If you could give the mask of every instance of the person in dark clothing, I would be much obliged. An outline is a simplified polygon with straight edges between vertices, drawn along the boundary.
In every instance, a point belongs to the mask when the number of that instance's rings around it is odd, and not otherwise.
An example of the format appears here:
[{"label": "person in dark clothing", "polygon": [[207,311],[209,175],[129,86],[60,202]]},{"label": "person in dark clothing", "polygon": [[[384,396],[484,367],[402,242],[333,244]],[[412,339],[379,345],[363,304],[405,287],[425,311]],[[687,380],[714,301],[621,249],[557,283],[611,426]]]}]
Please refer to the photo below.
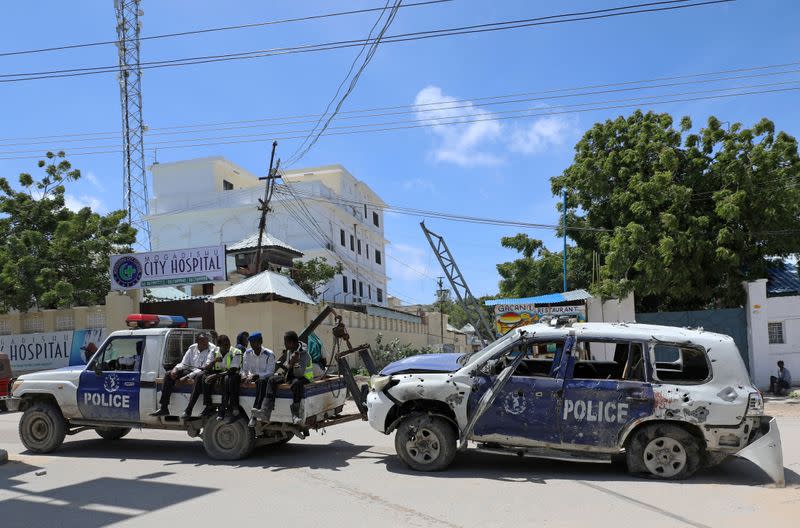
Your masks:
[{"label": "person in dark clothing", "polygon": [[243,331],[237,335],[236,339],[236,343],[235,347],[239,349],[243,354],[249,347],[249,332]]},{"label": "person in dark clothing", "polygon": [[792,378],[789,369],[785,368],[783,360],[779,360],[777,363],[778,369],[777,376],[770,376],[770,392],[778,396],[782,395],[784,390],[791,390]]},{"label": "person in dark clothing", "polygon": [[243,351],[238,347],[231,347],[230,339],[225,335],[220,335],[218,339],[219,347],[219,353],[221,357],[221,370],[218,375],[222,385],[223,390],[222,395],[222,404],[219,406],[217,418],[218,421],[224,420],[227,414],[229,421],[234,421],[239,414],[239,393],[241,381],[241,377],[240,372],[243,365]]},{"label": "person in dark clothing", "polygon": [[313,370],[312,359],[305,344],[300,341],[296,332],[288,330],[284,337],[284,344],[285,348],[281,357],[278,361],[279,367],[284,369],[286,374],[275,374],[270,378],[267,390],[265,403],[261,415],[262,420],[269,421],[274,408],[278,385],[282,383],[289,383],[293,398],[293,402],[290,407],[292,415],[292,421],[296,424],[302,422],[302,402],[305,391],[305,385],[313,379]]}]

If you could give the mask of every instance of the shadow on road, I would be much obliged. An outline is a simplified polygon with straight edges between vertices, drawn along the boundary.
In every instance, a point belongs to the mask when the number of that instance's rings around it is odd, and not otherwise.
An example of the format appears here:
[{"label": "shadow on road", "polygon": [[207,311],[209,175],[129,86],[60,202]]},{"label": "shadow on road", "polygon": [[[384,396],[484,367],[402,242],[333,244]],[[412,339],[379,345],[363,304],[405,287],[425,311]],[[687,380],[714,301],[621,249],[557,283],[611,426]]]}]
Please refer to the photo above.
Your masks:
[{"label": "shadow on road", "polygon": [[[421,473],[410,469],[395,455],[385,456],[385,463],[389,472],[413,475],[428,478],[463,479],[485,479],[512,482],[527,482],[545,485],[549,481],[571,480],[598,481],[641,481],[642,478],[628,474],[624,466],[620,464],[571,462],[489,454],[476,451],[469,451],[458,455],[453,465],[446,471]],[[732,458],[717,466],[699,471],[691,478],[680,482],[688,484],[719,484],[745,486],[761,486],[773,483],[757,466],[747,460]],[[786,486],[800,486],[800,475],[785,467]]]},{"label": "shadow on road", "polygon": [[59,526],[66,527],[97,528],[171,506],[217,491],[215,488],[182,485],[151,481],[156,477],[168,475],[164,472],[143,476],[136,479],[127,479],[104,477],[41,491],[30,491],[26,481],[40,477],[36,476],[24,477],[42,468],[21,462],[13,461],[0,467],[0,480],[2,487],[13,495],[9,498],[0,502],[2,514],[2,526],[23,526],[30,528]]}]

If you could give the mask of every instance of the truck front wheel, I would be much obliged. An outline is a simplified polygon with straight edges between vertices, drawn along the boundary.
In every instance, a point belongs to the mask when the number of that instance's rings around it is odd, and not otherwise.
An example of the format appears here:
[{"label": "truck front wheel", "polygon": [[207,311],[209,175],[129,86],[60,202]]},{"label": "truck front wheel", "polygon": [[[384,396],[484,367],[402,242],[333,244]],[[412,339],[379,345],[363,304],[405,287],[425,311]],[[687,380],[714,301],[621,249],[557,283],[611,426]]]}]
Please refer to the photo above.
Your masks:
[{"label": "truck front wheel", "polygon": [[95,430],[98,435],[103,439],[108,441],[112,441],[120,439],[127,435],[131,430],[130,428],[114,427],[102,427]]},{"label": "truck front wheel", "polygon": [[255,446],[255,437],[253,429],[248,427],[246,419],[240,418],[231,423],[217,420],[213,418],[207,420],[203,429],[202,436],[204,447],[208,455],[215,459],[222,460],[237,460],[247,457],[253,450]]},{"label": "truck front wheel", "polygon": [[29,450],[36,453],[48,453],[60,447],[65,437],[67,429],[67,424],[59,408],[51,402],[38,401],[31,404],[23,414],[19,424],[19,436],[24,446]]},{"label": "truck front wheel", "polygon": [[419,471],[436,471],[445,469],[452,463],[456,454],[456,433],[452,424],[443,418],[418,412],[410,414],[404,418],[397,428],[395,439],[395,448],[402,461],[412,469]]}]

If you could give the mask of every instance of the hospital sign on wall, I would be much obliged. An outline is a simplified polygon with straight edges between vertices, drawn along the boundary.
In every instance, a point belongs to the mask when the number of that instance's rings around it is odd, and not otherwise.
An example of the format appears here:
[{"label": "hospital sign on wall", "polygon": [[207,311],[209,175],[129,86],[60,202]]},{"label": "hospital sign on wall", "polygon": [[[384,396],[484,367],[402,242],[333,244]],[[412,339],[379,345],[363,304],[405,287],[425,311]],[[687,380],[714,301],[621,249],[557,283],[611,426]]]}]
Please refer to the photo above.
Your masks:
[{"label": "hospital sign on wall", "polygon": [[119,291],[152,287],[189,284],[219,282],[227,280],[227,271],[225,261],[225,245],[163,251],[115,255],[111,256],[109,270],[111,289]]}]

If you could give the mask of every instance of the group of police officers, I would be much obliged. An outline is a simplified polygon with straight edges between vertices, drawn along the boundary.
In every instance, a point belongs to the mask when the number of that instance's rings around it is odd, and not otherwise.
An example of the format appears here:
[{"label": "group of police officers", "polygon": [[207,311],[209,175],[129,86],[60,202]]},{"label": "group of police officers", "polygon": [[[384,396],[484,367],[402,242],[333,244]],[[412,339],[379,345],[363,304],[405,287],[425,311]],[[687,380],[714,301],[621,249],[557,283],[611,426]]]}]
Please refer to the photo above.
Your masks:
[{"label": "group of police officers", "polygon": [[204,407],[201,416],[210,416],[214,414],[212,395],[215,389],[221,390],[222,401],[217,410],[216,420],[236,421],[239,415],[239,391],[242,383],[255,383],[255,401],[248,426],[255,427],[257,418],[268,422],[274,407],[278,384],[288,383],[293,397],[291,408],[292,419],[295,424],[302,422],[302,404],[306,384],[312,381],[315,374],[314,363],[306,345],[298,337],[297,332],[289,331],[284,334],[284,352],[277,361],[273,351],[263,346],[263,339],[261,333],[240,332],[233,346],[228,336],[205,333],[198,334],[195,343],[190,346],[179,363],[165,375],[159,408],[150,416],[165,416],[170,414],[169,407],[170,398],[178,382],[193,380],[194,386],[189,402],[181,418],[190,418],[195,404],[202,394]]}]

